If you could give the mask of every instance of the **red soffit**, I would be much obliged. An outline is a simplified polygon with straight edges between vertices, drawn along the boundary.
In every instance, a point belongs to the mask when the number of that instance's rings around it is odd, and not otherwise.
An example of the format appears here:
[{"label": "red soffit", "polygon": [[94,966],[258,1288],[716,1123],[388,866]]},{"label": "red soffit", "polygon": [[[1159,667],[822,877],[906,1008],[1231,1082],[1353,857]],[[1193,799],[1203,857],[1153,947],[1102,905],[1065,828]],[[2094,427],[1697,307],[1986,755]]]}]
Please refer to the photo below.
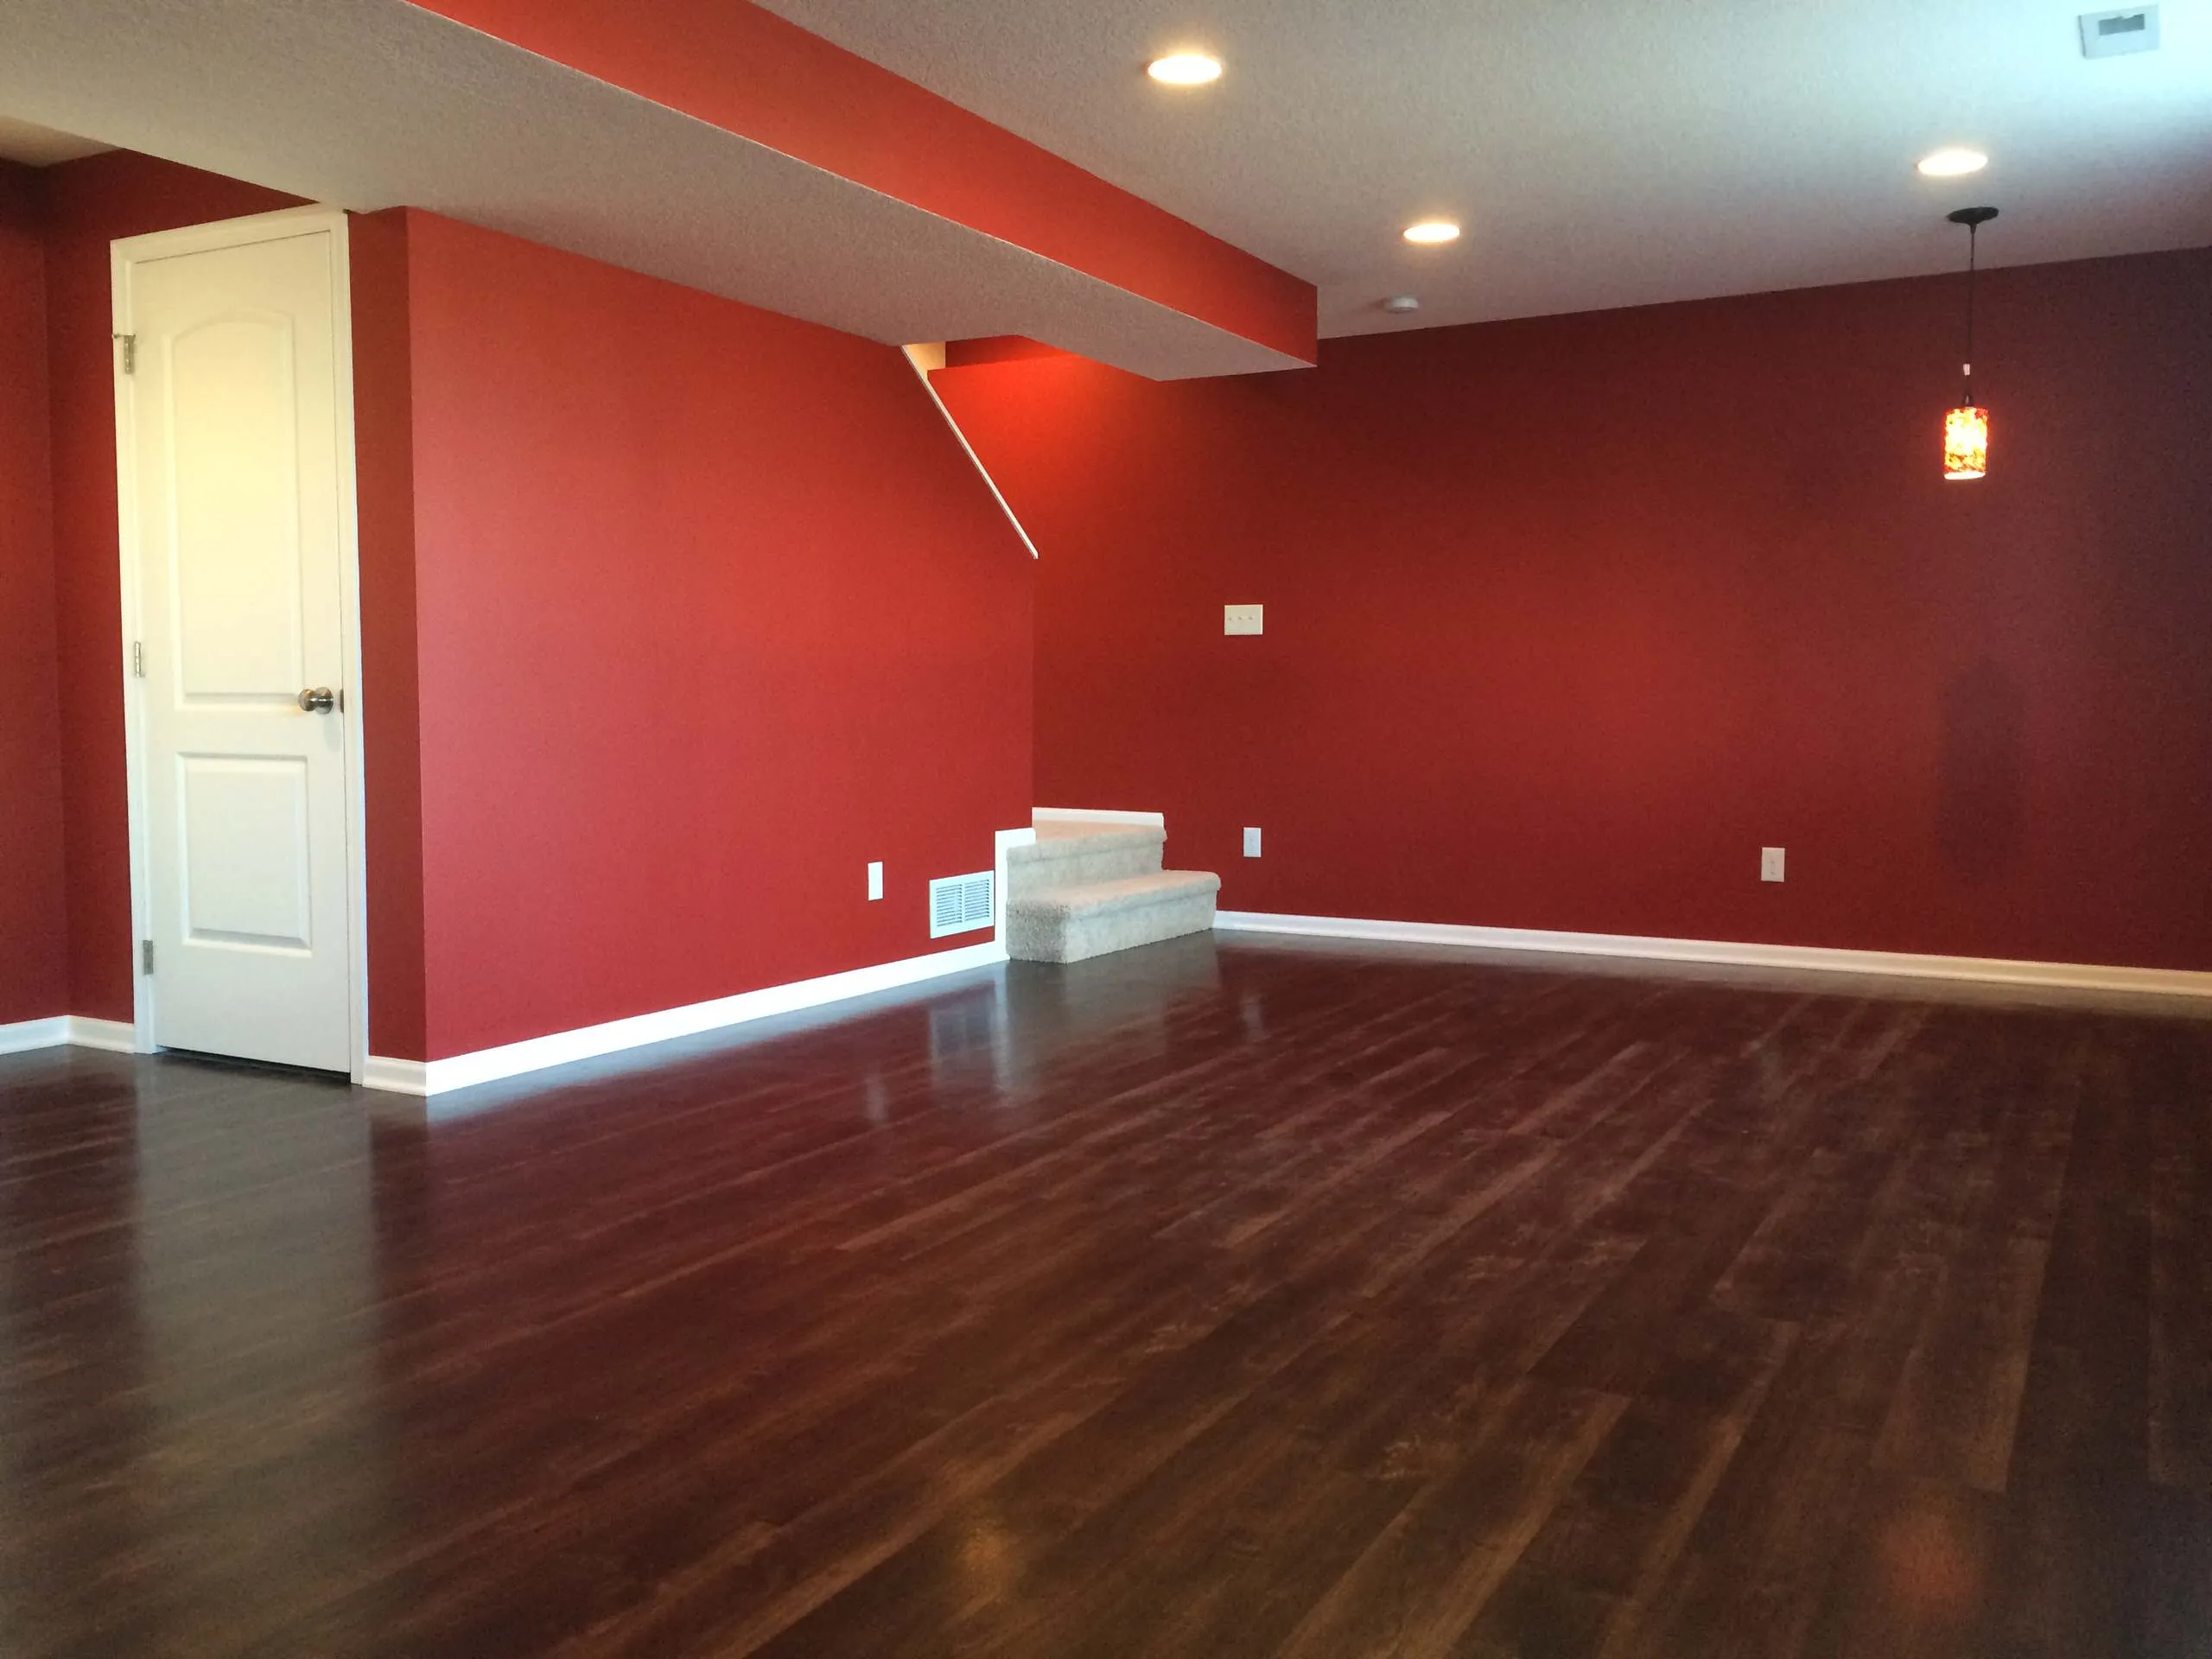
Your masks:
[{"label": "red soffit", "polygon": [[413,0],[424,9],[893,199],[1031,252],[1305,365],[1316,360],[1316,304],[1313,287],[925,89],[743,0]]}]

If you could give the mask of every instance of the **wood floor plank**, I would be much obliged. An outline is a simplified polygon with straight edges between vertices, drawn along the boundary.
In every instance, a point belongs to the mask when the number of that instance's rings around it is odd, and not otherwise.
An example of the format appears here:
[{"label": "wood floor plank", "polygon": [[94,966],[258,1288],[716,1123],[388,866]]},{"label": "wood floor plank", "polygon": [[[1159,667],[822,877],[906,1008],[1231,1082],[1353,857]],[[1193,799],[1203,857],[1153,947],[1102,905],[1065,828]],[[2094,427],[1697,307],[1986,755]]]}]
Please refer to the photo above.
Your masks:
[{"label": "wood floor plank", "polygon": [[2212,1072],[2202,1048],[2158,1031],[2145,1046],[2152,1051],[2131,1094],[2145,1096],[2153,1166],[2148,1202],[2150,1224],[2148,1423],[2150,1476],[2158,1484],[2212,1495],[2212,1138],[2204,1134],[2204,1119],[2212,1108]]},{"label": "wood floor plank", "polygon": [[1060,969],[1026,964],[880,1003],[494,1085],[430,1120],[324,1079],[203,1060],[54,1051],[0,1058],[0,1652],[16,1659],[147,1654],[434,1659],[639,1655],[1434,1655],[1859,1659],[2013,1655],[2205,1656],[2212,1580],[2212,1019],[2197,1005],[2087,1006],[1724,970],[1586,972],[1433,950],[1199,938]]}]

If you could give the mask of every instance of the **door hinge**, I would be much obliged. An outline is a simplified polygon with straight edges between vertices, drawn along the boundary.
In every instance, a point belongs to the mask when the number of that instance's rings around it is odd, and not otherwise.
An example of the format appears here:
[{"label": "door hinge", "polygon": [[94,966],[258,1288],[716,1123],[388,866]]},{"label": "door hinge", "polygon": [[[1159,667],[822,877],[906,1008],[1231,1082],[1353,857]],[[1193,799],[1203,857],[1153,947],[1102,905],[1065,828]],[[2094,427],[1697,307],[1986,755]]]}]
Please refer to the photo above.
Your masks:
[{"label": "door hinge", "polygon": [[145,677],[144,646],[142,641],[133,641],[131,650],[131,671],[135,677]]},{"label": "door hinge", "polygon": [[135,334],[118,334],[113,337],[121,346],[121,365],[123,373],[126,375],[135,375],[137,337]]},{"label": "door hinge", "polygon": [[141,971],[143,976],[152,976],[155,970],[155,942],[149,938],[142,940],[141,955]]}]

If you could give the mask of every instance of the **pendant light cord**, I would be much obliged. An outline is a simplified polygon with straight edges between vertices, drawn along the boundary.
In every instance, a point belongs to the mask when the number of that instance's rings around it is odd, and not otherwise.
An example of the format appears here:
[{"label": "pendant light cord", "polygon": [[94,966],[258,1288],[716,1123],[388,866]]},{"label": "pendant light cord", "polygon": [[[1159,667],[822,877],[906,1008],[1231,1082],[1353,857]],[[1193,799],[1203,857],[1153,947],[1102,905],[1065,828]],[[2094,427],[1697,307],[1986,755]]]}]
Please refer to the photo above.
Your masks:
[{"label": "pendant light cord", "polygon": [[1969,278],[1967,312],[1966,350],[1962,370],[1963,390],[1962,406],[1972,406],[1974,403],[1971,383],[1974,334],[1974,306],[1977,264],[1978,224],[1969,224]]}]

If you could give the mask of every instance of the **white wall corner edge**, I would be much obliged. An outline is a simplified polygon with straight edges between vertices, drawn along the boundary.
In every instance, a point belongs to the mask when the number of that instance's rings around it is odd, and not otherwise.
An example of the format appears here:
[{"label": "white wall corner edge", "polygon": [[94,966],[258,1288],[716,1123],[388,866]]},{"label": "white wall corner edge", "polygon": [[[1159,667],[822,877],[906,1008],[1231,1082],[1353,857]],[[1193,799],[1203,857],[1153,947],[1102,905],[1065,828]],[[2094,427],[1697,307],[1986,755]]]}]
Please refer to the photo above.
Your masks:
[{"label": "white wall corner edge", "polygon": [[1217,930],[1376,942],[1429,944],[1515,951],[1805,970],[1862,976],[1967,981],[2056,988],[2212,998],[2212,972],[1904,953],[1812,946],[1780,945],[1257,912],[1223,911],[1217,913]]}]

